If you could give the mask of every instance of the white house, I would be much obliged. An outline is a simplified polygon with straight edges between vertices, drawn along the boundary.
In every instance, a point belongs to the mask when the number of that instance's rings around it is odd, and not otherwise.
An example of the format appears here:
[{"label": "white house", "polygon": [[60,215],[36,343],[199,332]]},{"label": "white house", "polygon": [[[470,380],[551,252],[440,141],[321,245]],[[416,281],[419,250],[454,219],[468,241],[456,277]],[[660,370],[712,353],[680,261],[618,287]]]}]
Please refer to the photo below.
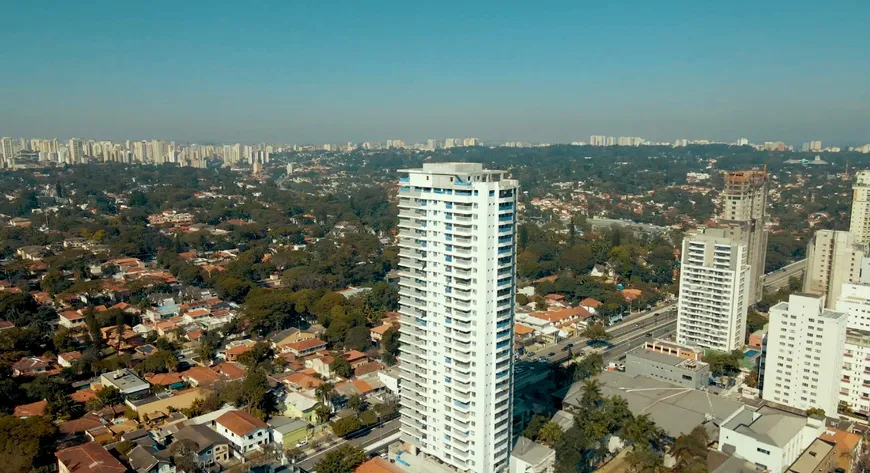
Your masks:
[{"label": "white house", "polygon": [[556,456],[555,450],[524,437],[520,437],[513,449],[510,460],[510,473],[553,473],[555,464]]},{"label": "white house", "polygon": [[823,419],[810,418],[771,408],[765,407],[757,411],[744,409],[720,426],[719,443],[719,450],[730,455],[736,455],[763,468],[772,473],[781,473],[789,467],[813,441],[826,431]]},{"label": "white house", "polygon": [[229,441],[233,449],[240,454],[244,454],[250,451],[265,445],[271,443],[271,430],[268,424],[244,411],[238,410],[225,413],[215,420],[215,430]]}]

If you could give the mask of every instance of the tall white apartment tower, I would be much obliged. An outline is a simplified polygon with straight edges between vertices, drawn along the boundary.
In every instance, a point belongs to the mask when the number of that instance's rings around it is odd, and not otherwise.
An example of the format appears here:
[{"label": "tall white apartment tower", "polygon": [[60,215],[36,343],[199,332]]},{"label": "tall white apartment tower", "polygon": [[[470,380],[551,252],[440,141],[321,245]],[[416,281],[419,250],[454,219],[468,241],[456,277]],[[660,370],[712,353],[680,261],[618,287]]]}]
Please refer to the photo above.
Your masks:
[{"label": "tall white apartment tower", "polygon": [[827,308],[833,309],[836,305],[840,298],[840,292],[844,283],[859,283],[861,276],[861,270],[864,254],[862,247],[854,243],[854,235],[850,232],[822,229],[815,232],[808,246],[807,253],[807,263],[802,292],[826,294]]},{"label": "tall white apartment tower", "polygon": [[846,339],[847,313],[825,309],[825,296],[820,294],[792,294],[787,302],[781,302],[771,308],[765,363],[765,377],[762,396],[765,400],[804,410],[815,408],[823,409],[828,416],[836,416],[840,395],[840,382]]},{"label": "tall white apartment tower", "polygon": [[507,472],[511,446],[513,373],[512,352],[514,320],[517,180],[506,179],[506,171],[486,170],[477,163],[424,163],[421,169],[400,170],[399,212],[401,347],[400,365],[402,372],[400,387],[402,438],[420,450],[460,470],[484,473]]},{"label": "tall white apartment tower", "polygon": [[870,170],[857,171],[855,178],[855,182],[853,186],[853,193],[850,224],[850,231],[855,237],[856,243],[863,244],[870,243]]},{"label": "tall white apartment tower", "polygon": [[678,309],[677,342],[716,350],[727,351],[742,347],[744,343],[750,288],[750,269],[748,263],[748,246],[745,240],[736,240],[727,236],[724,229],[707,229],[688,235],[683,239]]}]

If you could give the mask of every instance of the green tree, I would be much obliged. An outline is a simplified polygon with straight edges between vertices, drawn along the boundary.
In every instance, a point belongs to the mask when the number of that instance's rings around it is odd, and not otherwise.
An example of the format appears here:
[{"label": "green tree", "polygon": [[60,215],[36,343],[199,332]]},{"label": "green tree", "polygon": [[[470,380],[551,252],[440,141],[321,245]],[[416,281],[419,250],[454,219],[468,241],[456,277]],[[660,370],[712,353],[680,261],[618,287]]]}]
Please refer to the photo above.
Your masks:
[{"label": "green tree", "polygon": [[823,417],[825,416],[825,411],[820,408],[814,407],[806,410],[806,415],[811,417],[815,416],[816,417],[820,416]]},{"label": "green tree", "polygon": [[634,417],[624,425],[620,436],[632,443],[637,449],[644,450],[650,449],[658,451],[661,447],[661,431],[650,419],[649,414],[643,414]]},{"label": "green tree", "polygon": [[74,401],[68,396],[61,392],[55,392],[47,399],[48,403],[46,407],[46,414],[54,420],[68,420],[76,417],[82,414],[82,406]]},{"label": "green tree", "polygon": [[319,401],[325,404],[329,404],[332,400],[335,395],[334,384],[326,382],[320,385],[315,389],[315,395]]},{"label": "green tree", "polygon": [[332,412],[331,408],[321,403],[319,403],[315,409],[315,413],[317,418],[320,423],[326,422],[329,418]]},{"label": "green tree", "polygon": [[54,440],[57,433],[57,429],[48,418],[42,416],[20,419],[13,416],[0,416],[0,456],[3,460],[3,471],[10,473],[29,473],[33,469],[49,465],[56,462],[53,455],[54,451]]},{"label": "green tree", "polygon": [[392,327],[385,331],[382,337],[381,342],[383,350],[382,359],[387,365],[391,366],[396,363],[396,359],[399,354],[400,340],[400,333],[396,327]]},{"label": "green tree", "polygon": [[364,403],[361,397],[357,395],[351,395],[348,399],[347,403],[348,407],[353,410],[358,414],[362,412],[364,408]]},{"label": "green tree", "polygon": [[249,369],[260,367],[268,371],[271,371],[274,358],[274,351],[270,343],[266,342],[257,342],[251,349],[239,356],[238,361]]},{"label": "green tree", "polygon": [[353,374],[353,369],[348,361],[341,355],[337,355],[329,366],[331,371],[340,376],[346,378],[350,378]]},{"label": "green tree", "polygon": [[378,417],[376,413],[372,410],[364,410],[359,416],[360,423],[364,426],[368,427],[377,423],[378,421]]},{"label": "green tree", "polygon": [[89,410],[98,410],[104,407],[109,406],[121,405],[124,404],[124,395],[116,388],[110,386],[102,389],[96,392],[96,396],[90,401],[89,401],[87,406]]},{"label": "green tree", "polygon": [[532,416],[532,417],[526,427],[523,431],[523,436],[532,440],[537,440],[541,430],[548,422],[548,417],[543,415],[536,414]]},{"label": "green tree", "polygon": [[663,458],[661,454],[647,447],[639,446],[634,446],[625,458],[630,467],[630,471],[634,473],[658,473],[664,470]]},{"label": "green tree", "polygon": [[173,372],[178,368],[179,360],[173,352],[168,350],[159,350],[144,359],[141,364],[137,367],[140,373],[160,373]]},{"label": "green tree", "polygon": [[359,419],[355,416],[348,416],[332,422],[331,427],[334,434],[340,437],[343,437],[360,429],[362,426]]},{"label": "green tree", "polygon": [[708,445],[710,441],[706,429],[702,426],[696,426],[690,433],[682,435],[676,438],[669,450],[669,454],[675,458],[677,467],[682,469],[697,460],[701,460],[706,461]]},{"label": "green tree", "polygon": [[349,329],[346,333],[344,344],[345,348],[361,351],[366,351],[371,345],[370,331],[367,327],[360,325]]},{"label": "green tree", "polygon": [[585,330],[581,334],[581,336],[588,338],[590,342],[597,344],[601,344],[609,340],[610,340],[611,336],[607,333],[604,326],[602,322],[598,322],[587,326]]},{"label": "green tree", "polygon": [[357,467],[366,460],[366,454],[364,450],[357,446],[348,444],[344,444],[339,447],[328,452],[316,465],[314,469],[319,473],[353,473]]},{"label": "green tree", "polygon": [[546,445],[551,446],[555,444],[561,438],[564,433],[559,425],[555,422],[549,421],[541,428],[537,440]]}]

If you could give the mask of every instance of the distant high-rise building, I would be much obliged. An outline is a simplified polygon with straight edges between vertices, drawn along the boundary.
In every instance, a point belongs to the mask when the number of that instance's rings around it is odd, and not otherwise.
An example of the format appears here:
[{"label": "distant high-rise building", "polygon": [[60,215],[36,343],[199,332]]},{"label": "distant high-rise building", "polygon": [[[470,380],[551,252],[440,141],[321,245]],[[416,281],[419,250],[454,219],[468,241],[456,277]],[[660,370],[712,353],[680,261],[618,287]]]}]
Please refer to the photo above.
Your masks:
[{"label": "distant high-rise building", "polygon": [[764,400],[803,410],[814,408],[823,409],[828,416],[836,416],[840,393],[840,382],[845,349],[847,325],[847,313],[825,309],[825,295],[792,294],[787,302],[780,302],[770,309],[765,359],[765,377],[762,395]]},{"label": "distant high-rise building", "polygon": [[405,148],[405,143],[401,140],[387,140],[387,148],[393,148],[400,149]]},{"label": "distant high-rise building", "polygon": [[865,254],[861,245],[856,245],[854,236],[850,232],[822,229],[816,231],[811,239],[807,249],[807,265],[803,283],[803,292],[810,293],[826,294],[827,308],[831,309],[835,307],[840,298],[841,287],[846,283],[860,283],[862,261]]},{"label": "distant high-rise building", "polygon": [[821,151],[822,149],[822,141],[818,140],[819,141],[811,141],[810,144],[810,151],[817,152]]},{"label": "distant high-rise building", "polygon": [[15,158],[14,142],[11,137],[3,137],[0,141],[0,153],[7,161]]},{"label": "distant high-rise building", "polygon": [[152,140],[150,154],[151,162],[155,164],[161,164],[165,162],[164,160],[165,158],[164,142],[157,140]]},{"label": "distant high-rise building", "polygon": [[592,146],[605,146],[606,144],[606,140],[607,140],[606,136],[600,135],[592,135],[591,137],[590,135],[590,140],[589,144]]},{"label": "distant high-rise building", "polygon": [[742,347],[744,343],[750,288],[750,268],[748,262],[748,244],[746,239],[736,240],[728,236],[724,229],[706,229],[685,236],[682,244],[677,329],[677,342],[722,351],[729,351]]},{"label": "distant high-rise building", "polygon": [[748,300],[750,305],[759,301],[764,293],[761,278],[764,273],[768,236],[766,228],[767,216],[767,173],[759,170],[730,172],[725,177],[725,187],[721,196],[722,207],[719,219],[720,225],[728,230],[730,236],[738,240],[745,238],[748,244],[748,263],[750,267],[750,291]]},{"label": "distant high-rise building", "polygon": [[749,140],[745,138],[738,138],[738,140],[736,142],[737,146],[742,146],[747,145],[749,144]]},{"label": "distant high-rise building", "polygon": [[606,142],[606,146],[615,146],[616,142],[616,141],[615,137],[609,136],[611,137],[607,137]]},{"label": "distant high-rise building", "polygon": [[845,347],[840,380],[840,402],[848,403],[852,411],[865,416],[870,415],[870,399],[865,379],[870,371],[870,286],[863,284],[844,284],[841,289],[840,297],[836,304],[836,311],[846,313],[848,317]]},{"label": "distant high-rise building", "polygon": [[476,138],[467,138],[463,139],[463,146],[468,147],[478,146],[480,144],[480,140]]},{"label": "distant high-rise building", "polygon": [[856,243],[863,244],[870,243],[870,170],[863,170],[856,173],[854,182],[850,223],[850,232],[854,235]]},{"label": "distant high-rise building", "polygon": [[403,439],[420,450],[461,471],[481,473],[507,472],[512,440],[513,343],[516,249],[516,207],[519,181],[506,178],[505,171],[485,170],[479,163],[424,163],[422,168],[401,170],[399,200],[399,276],[402,344],[400,362],[401,433]]},{"label": "distant high-rise building", "polygon": [[808,142],[803,142],[801,146],[801,151],[804,152],[808,152],[811,150],[810,143]]},{"label": "distant high-rise building", "polygon": [[427,142],[427,149],[431,151],[437,150],[438,146],[438,141],[434,139],[428,139]]}]

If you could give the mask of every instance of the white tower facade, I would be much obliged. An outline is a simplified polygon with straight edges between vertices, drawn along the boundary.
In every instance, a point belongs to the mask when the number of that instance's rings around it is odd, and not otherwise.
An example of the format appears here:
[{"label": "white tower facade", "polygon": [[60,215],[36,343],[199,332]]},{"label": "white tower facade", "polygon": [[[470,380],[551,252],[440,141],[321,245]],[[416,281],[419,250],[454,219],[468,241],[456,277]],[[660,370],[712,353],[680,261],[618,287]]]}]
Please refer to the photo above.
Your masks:
[{"label": "white tower facade", "polygon": [[486,473],[507,471],[511,446],[513,371],[513,343],[516,249],[516,209],[518,181],[505,178],[505,171],[484,170],[480,163],[425,163],[421,169],[401,170],[399,201],[401,350],[400,363],[401,429],[404,439],[423,451],[460,470]]},{"label": "white tower facade", "polygon": [[736,240],[727,236],[724,229],[707,229],[701,232],[687,235],[683,240],[678,309],[677,340],[680,343],[723,351],[729,351],[742,347],[745,339],[746,321],[751,287],[748,260],[748,245],[745,240]]},{"label": "white tower facade", "polygon": [[870,169],[856,172],[855,182],[853,186],[853,194],[850,223],[850,232],[854,235],[856,243],[863,244],[870,243]]},{"label": "white tower facade", "polygon": [[848,317],[846,313],[825,309],[825,296],[818,294],[792,294],[787,302],[781,302],[771,308],[765,364],[765,378],[762,396],[765,400],[804,410],[812,408],[822,408],[828,416],[836,416],[840,395],[841,375],[845,349]]}]

